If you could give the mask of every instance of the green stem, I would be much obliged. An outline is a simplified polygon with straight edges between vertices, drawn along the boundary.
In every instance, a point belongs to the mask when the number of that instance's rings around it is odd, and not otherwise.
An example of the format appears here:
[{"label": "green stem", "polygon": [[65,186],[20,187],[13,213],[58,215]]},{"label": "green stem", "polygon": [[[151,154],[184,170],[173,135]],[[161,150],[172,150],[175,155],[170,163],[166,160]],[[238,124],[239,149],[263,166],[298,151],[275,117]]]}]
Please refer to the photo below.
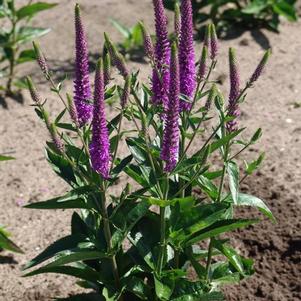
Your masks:
[{"label": "green stem", "polygon": [[[160,229],[161,233],[160,238],[160,251],[158,265],[158,274],[160,275],[162,271],[164,265],[164,261],[166,246],[166,224],[165,215],[166,207],[160,207]],[[168,173],[166,176],[166,183],[165,187],[164,200],[166,200],[168,199],[169,187],[169,182]]]},{"label": "green stem", "polygon": [[[103,221],[104,229],[104,233],[107,245],[107,250],[108,252],[111,256],[111,260],[113,275],[115,282],[116,287],[119,291],[120,287],[120,280],[116,257],[113,253],[112,255],[113,250],[112,241],[112,236],[111,232],[110,225],[107,208],[106,203],[106,195],[105,186],[103,182],[100,192],[101,190],[101,212]],[[124,298],[120,297],[120,301],[124,300],[122,299]]]},{"label": "green stem", "polygon": [[210,274],[210,269],[212,261],[213,244],[213,243],[212,239],[210,239],[209,247],[208,251],[208,255],[206,267],[206,280],[208,281]]},{"label": "green stem", "polygon": [[192,111],[197,100],[197,97],[199,92],[202,93],[207,83],[214,68],[216,64],[216,61],[212,61],[207,75],[202,86],[200,90],[199,89],[202,81],[198,80],[196,91],[194,95],[194,98],[191,107],[189,111],[188,116],[189,117]]},{"label": "green stem", "polygon": [[11,56],[9,62],[9,77],[7,83],[6,89],[7,93],[11,95],[13,94],[12,89],[12,82],[14,77],[16,60],[16,56],[17,48],[15,44],[16,44],[16,21],[14,17],[13,16],[11,20],[12,26],[12,39],[11,44],[12,42],[11,51],[12,51]]},{"label": "green stem", "polygon": [[120,139],[120,135],[122,126],[123,114],[123,108],[122,110],[119,123],[117,133],[117,140],[116,147],[114,151],[114,153],[112,159],[112,163],[111,170],[112,170],[114,162],[117,156],[118,148]]}]

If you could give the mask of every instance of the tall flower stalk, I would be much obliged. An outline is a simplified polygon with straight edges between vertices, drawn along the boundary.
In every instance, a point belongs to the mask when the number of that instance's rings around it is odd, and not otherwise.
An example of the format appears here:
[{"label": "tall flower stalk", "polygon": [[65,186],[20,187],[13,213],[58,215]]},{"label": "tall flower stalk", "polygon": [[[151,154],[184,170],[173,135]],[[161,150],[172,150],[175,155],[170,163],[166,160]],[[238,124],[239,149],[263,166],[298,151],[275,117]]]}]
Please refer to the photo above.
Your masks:
[{"label": "tall flower stalk", "polygon": [[90,145],[90,151],[92,167],[97,173],[101,174],[104,179],[108,179],[109,175],[110,163],[111,157],[110,153],[110,149],[109,136],[107,126],[105,113],[104,92],[104,84],[103,71],[102,60],[98,60],[95,79],[94,105],[92,125],[92,139]]},{"label": "tall flower stalk", "polygon": [[166,108],[168,101],[168,97],[167,92],[169,87],[170,75],[169,69],[170,59],[170,44],[168,38],[167,23],[167,19],[164,8],[162,0],[153,0],[155,19],[156,36],[155,53],[155,65],[153,70],[152,81],[152,88],[153,94],[152,99],[152,103],[156,105],[162,105]]},{"label": "tall flower stalk", "polygon": [[251,86],[257,81],[264,71],[264,70],[269,59],[271,55],[271,51],[270,49],[266,51],[258,65],[255,70],[250,79],[248,83],[249,86]]},{"label": "tall flower stalk", "polygon": [[179,64],[178,60],[176,44],[172,44],[171,56],[170,71],[171,77],[169,93],[169,101],[167,109],[163,138],[161,155],[161,159],[166,162],[165,171],[168,172],[172,171],[176,165],[178,159],[179,153],[179,97],[180,93],[179,70]]},{"label": "tall flower stalk", "polygon": [[[182,0],[181,5],[181,31],[179,47],[179,53],[180,75],[180,90],[181,94],[185,96],[189,99],[192,99],[196,86],[195,56],[193,38],[193,21],[191,0]],[[181,110],[189,110],[191,106],[191,103],[182,100],[180,104]]]},{"label": "tall flower stalk", "polygon": [[77,4],[75,8],[75,47],[76,51],[75,66],[74,94],[74,100],[78,116],[80,126],[82,126],[89,122],[92,116],[92,111],[93,109],[89,101],[91,98],[91,89],[89,75],[88,50],[87,41],[85,32],[81,17],[79,4]]},{"label": "tall flower stalk", "polygon": [[238,67],[235,50],[232,48],[230,48],[229,51],[230,83],[230,92],[229,97],[228,112],[228,116],[235,118],[227,123],[227,128],[229,132],[235,131],[237,128],[237,119],[240,115],[239,105],[240,87],[240,79]]}]

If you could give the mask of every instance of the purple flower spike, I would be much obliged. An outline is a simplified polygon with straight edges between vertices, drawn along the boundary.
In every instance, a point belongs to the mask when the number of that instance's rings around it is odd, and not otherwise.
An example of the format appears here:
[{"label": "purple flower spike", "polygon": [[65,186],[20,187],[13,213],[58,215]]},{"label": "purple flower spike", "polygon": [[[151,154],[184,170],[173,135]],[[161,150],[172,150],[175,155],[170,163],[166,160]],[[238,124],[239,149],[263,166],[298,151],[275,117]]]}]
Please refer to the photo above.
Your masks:
[{"label": "purple flower spike", "polygon": [[154,68],[152,78],[152,90],[153,94],[152,99],[152,104],[159,105],[163,104],[164,108],[166,108],[168,103],[168,97],[167,92],[169,88],[170,75],[169,71],[170,57],[170,44],[168,38],[167,23],[167,19],[164,8],[162,0],[153,0],[154,9],[155,17],[156,37],[155,54],[155,58],[156,68]]},{"label": "purple flower spike", "polygon": [[[191,0],[182,0],[181,5],[181,35],[179,47],[180,78],[180,92],[188,98],[191,99],[193,95],[196,85],[195,57],[195,54],[193,44],[193,24],[192,9]],[[180,108],[181,106],[181,110],[189,110],[191,106],[190,102],[181,101]]]},{"label": "purple flower spike", "polygon": [[258,79],[261,75],[263,72],[265,68],[269,58],[271,54],[271,50],[270,49],[266,51],[264,55],[254,72],[249,81],[249,86],[252,86],[253,83],[258,80]]},{"label": "purple flower spike", "polygon": [[109,179],[110,160],[111,162],[109,135],[106,122],[105,110],[104,89],[104,83],[102,61],[100,60],[97,65],[95,80],[94,105],[92,125],[92,139],[90,145],[90,152],[92,167],[95,171],[101,175],[105,179]]},{"label": "purple flower spike", "polygon": [[78,116],[80,126],[82,126],[89,122],[92,116],[92,106],[88,103],[91,98],[91,89],[89,77],[89,73],[88,52],[86,36],[84,30],[80,14],[80,9],[78,4],[76,4],[75,9],[75,40],[76,50],[75,69],[74,92],[74,100]]},{"label": "purple flower spike", "polygon": [[171,74],[171,79],[169,93],[169,101],[165,121],[161,155],[161,159],[166,162],[165,171],[168,172],[172,171],[176,165],[178,160],[179,146],[179,98],[180,92],[179,69],[179,65],[176,45],[173,43],[172,48],[171,64],[170,68]]},{"label": "purple flower spike", "polygon": [[229,55],[230,77],[230,90],[229,99],[228,112],[228,116],[234,117],[235,119],[227,123],[227,128],[229,132],[235,131],[237,128],[237,121],[236,119],[240,116],[239,103],[238,104],[240,93],[240,80],[238,68],[236,58],[235,50],[231,48],[229,50]]}]

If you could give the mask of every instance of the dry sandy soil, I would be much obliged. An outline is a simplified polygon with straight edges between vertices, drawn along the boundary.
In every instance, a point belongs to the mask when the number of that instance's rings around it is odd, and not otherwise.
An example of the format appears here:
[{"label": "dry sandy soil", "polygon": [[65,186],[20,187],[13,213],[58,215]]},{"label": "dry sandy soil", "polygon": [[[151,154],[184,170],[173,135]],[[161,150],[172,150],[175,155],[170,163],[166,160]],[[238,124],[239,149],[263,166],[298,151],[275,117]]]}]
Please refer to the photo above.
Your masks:
[{"label": "dry sandy soil", "polygon": [[[261,150],[266,151],[266,159],[262,169],[244,184],[243,189],[266,200],[279,222],[275,225],[267,220],[246,230],[234,233],[232,239],[241,249],[243,254],[256,258],[256,275],[239,286],[231,287],[226,290],[227,300],[237,301],[254,300],[291,301],[300,300],[301,282],[300,256],[301,238],[300,228],[301,204],[301,162],[300,158],[301,140],[301,109],[293,104],[301,102],[301,35],[301,25],[283,22],[280,35],[267,32],[247,32],[234,39],[222,41],[218,67],[214,74],[214,78],[223,77],[227,72],[227,50],[230,45],[238,49],[242,78],[247,79],[263,52],[263,48],[272,47],[273,55],[268,69],[263,78],[248,95],[248,100],[243,106],[242,124],[249,127],[249,133],[262,126],[264,134],[259,145],[249,151],[248,157],[254,156]],[[30,259],[53,241],[69,232],[69,224],[70,212],[34,211],[20,208],[23,203],[46,199],[57,195],[66,190],[64,183],[55,177],[44,158],[43,148],[47,133],[29,105],[31,102],[28,93],[24,92],[24,104],[5,98],[6,105],[0,106],[0,153],[11,153],[17,160],[1,164],[0,171],[0,199],[1,205],[0,220],[13,234],[14,239],[26,253],[18,256],[5,251],[0,254],[0,300],[9,301],[50,300],[51,297],[68,295],[78,291],[74,279],[52,275],[32,278],[21,278],[20,268]],[[81,0],[80,2],[88,30],[91,57],[98,53],[102,46],[103,40],[102,31],[108,31],[116,42],[119,37],[108,18],[112,17],[129,26],[143,17],[147,25],[152,26],[152,8],[150,0]],[[39,16],[35,22],[36,25],[52,27],[52,32],[40,41],[45,49],[51,65],[61,76],[66,71],[72,78],[73,42],[73,1],[62,0],[56,8]],[[51,94],[41,79],[39,71],[35,64],[28,64],[21,72],[31,74],[40,84],[40,92],[48,98],[51,111],[56,114],[62,106]],[[142,65],[142,78],[146,78],[149,71],[147,65]],[[228,80],[222,82],[220,88],[225,91],[228,87]],[[65,84],[70,91],[72,81],[68,80]],[[200,43],[196,47],[200,51]],[[137,63],[132,66],[137,69]],[[241,214],[251,214],[245,211]]]}]

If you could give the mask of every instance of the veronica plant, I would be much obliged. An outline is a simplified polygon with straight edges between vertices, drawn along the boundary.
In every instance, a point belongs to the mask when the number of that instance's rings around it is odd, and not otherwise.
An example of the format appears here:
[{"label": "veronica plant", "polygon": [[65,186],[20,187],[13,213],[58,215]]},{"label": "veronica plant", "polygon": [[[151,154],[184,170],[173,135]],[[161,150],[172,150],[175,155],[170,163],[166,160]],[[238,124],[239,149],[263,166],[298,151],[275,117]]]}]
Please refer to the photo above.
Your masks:
[{"label": "veronica plant", "polygon": [[25,47],[26,44],[31,41],[48,33],[50,29],[44,28],[32,27],[30,24],[32,19],[40,12],[56,6],[54,3],[36,2],[30,1],[25,5],[19,8],[16,7],[15,0],[0,0],[0,20],[1,24],[0,35],[0,79],[2,78],[6,79],[6,84],[0,86],[7,94],[12,95],[13,93],[12,89],[13,85],[20,87],[24,87],[21,81],[15,81],[16,75],[16,67],[21,64],[31,61],[35,59],[34,51]]},{"label": "veronica plant", "polygon": [[[153,71],[151,77],[153,81],[150,86],[139,82],[137,73],[131,73],[109,37],[105,34],[105,43],[111,58],[102,57],[97,64],[94,85],[93,105],[84,97],[81,101],[92,106],[92,119],[83,124],[79,122],[87,112],[76,105],[68,93],[65,97],[52,78],[41,51],[36,44],[38,62],[53,90],[65,106],[57,118],[51,119],[47,111],[47,102],[42,100],[30,78],[28,83],[37,114],[45,123],[51,138],[46,147],[47,158],[55,173],[70,185],[70,191],[52,199],[27,205],[26,208],[45,209],[75,209],[71,221],[71,233],[53,243],[28,263],[25,269],[34,269],[26,273],[26,277],[44,273],[57,273],[78,277],[79,285],[87,289],[94,289],[96,300],[224,300],[220,287],[228,283],[235,283],[254,274],[252,259],[244,258],[231,244],[231,231],[257,223],[258,219],[238,218],[236,207],[245,206],[255,206],[265,215],[273,221],[273,215],[264,202],[257,197],[239,192],[240,184],[259,167],[264,154],[240,167],[242,153],[261,137],[261,128],[248,138],[239,120],[239,109],[245,100],[247,90],[251,88],[264,71],[270,52],[266,53],[245,85],[240,76],[235,50],[229,49],[230,81],[229,97],[223,96],[210,76],[217,63],[218,43],[213,25],[209,25],[201,56],[197,68],[192,43],[192,19],[190,1],[182,1],[183,6],[176,14],[176,29],[182,31],[174,35],[175,41],[167,40],[166,17],[161,0],[154,0],[157,38],[154,46],[142,23],[146,53],[149,57]],[[106,102],[114,93],[121,99],[112,120],[106,120]],[[112,61],[117,68],[124,83],[119,86],[112,82],[108,61]],[[81,43],[77,43],[77,53],[86,53],[86,37],[81,34]],[[79,85],[75,81],[76,91],[82,91],[89,86],[86,80]],[[129,151],[120,151],[119,146],[124,138]],[[80,295],[80,300],[90,300],[88,295]],[[85,69],[75,76],[85,77]],[[76,6],[76,19],[79,15],[79,6]],[[121,179],[122,175],[127,175],[128,182]],[[183,60],[189,64],[184,69]],[[183,71],[189,78],[181,76]]]}]

